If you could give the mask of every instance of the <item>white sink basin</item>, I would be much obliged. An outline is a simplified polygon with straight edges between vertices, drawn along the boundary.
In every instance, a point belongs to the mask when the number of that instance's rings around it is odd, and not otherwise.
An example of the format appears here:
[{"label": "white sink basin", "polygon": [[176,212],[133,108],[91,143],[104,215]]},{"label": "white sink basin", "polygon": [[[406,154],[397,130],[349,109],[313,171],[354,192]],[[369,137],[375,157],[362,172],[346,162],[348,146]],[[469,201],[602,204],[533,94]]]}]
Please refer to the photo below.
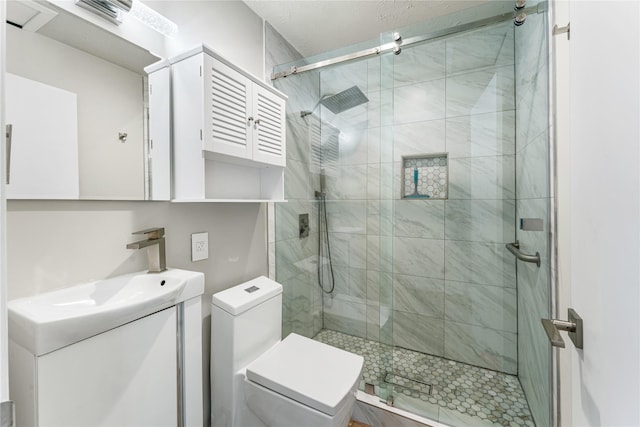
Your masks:
[{"label": "white sink basin", "polygon": [[11,339],[35,355],[44,354],[87,338],[203,294],[204,288],[204,273],[175,269],[169,269],[161,273],[151,274],[144,272],[135,273],[78,285],[71,287],[30,297],[16,299],[8,302],[9,334]]}]

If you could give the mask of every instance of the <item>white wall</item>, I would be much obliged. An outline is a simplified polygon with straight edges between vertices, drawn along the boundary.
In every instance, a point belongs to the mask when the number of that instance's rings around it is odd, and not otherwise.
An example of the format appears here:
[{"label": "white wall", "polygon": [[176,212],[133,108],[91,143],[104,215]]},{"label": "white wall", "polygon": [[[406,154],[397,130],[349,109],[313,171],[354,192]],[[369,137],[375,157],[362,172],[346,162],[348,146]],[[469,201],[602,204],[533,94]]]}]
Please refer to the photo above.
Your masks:
[{"label": "white wall", "polygon": [[258,77],[263,78],[264,74],[264,63],[263,44],[264,35],[262,19],[252,11],[242,1],[222,1],[188,0],[175,1],[159,0],[150,0],[145,3],[174,22],[179,26],[179,32],[176,36],[165,39],[165,46],[164,53],[165,57],[171,57],[193,47],[198,44],[203,42],[227,59]]}]

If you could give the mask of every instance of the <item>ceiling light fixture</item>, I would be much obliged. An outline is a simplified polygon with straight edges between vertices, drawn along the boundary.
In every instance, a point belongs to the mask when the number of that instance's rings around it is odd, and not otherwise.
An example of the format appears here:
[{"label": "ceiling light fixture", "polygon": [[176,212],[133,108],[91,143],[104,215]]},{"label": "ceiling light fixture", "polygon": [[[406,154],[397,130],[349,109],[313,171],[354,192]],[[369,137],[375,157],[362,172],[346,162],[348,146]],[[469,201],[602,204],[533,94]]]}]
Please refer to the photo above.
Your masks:
[{"label": "ceiling light fixture", "polygon": [[146,5],[139,0],[135,0],[129,14],[154,30],[166,36],[172,36],[178,32],[178,25]]}]

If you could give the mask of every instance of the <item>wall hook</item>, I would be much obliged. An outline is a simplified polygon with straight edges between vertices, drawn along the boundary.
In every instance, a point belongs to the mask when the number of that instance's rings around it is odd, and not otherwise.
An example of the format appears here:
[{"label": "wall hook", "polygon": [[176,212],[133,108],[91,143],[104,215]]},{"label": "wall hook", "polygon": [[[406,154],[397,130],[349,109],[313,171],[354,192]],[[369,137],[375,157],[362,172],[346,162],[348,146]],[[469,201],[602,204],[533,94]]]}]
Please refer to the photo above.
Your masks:
[{"label": "wall hook", "polygon": [[118,139],[119,139],[121,143],[125,143],[127,140],[128,134],[124,132],[120,132],[118,135]]}]

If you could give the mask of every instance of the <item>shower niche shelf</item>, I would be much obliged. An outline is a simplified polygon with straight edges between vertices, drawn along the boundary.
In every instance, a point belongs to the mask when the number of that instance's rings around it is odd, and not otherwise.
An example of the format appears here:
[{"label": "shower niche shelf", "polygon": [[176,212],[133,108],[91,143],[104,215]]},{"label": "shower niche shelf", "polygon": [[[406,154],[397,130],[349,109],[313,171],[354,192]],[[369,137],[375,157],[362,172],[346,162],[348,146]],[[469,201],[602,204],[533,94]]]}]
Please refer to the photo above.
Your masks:
[{"label": "shower niche shelf", "polygon": [[402,182],[401,194],[403,199],[431,199],[440,200],[447,199],[448,195],[448,153],[429,154],[408,156],[402,156],[401,182]]}]

